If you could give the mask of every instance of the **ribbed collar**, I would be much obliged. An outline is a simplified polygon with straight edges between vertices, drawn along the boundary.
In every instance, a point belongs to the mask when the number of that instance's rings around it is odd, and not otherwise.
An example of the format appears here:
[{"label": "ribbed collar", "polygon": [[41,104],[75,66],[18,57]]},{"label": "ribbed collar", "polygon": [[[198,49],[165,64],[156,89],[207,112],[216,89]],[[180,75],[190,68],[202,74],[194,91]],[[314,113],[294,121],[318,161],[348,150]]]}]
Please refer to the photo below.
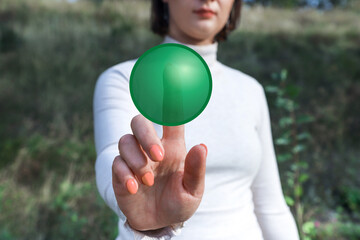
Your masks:
[{"label": "ribbed collar", "polygon": [[212,44],[206,45],[195,45],[185,44],[178,41],[174,39],[167,35],[166,35],[163,42],[161,43],[174,43],[181,44],[187,46],[191,48],[201,55],[202,57],[206,62],[210,68],[217,62],[217,55],[218,43],[216,42]]}]

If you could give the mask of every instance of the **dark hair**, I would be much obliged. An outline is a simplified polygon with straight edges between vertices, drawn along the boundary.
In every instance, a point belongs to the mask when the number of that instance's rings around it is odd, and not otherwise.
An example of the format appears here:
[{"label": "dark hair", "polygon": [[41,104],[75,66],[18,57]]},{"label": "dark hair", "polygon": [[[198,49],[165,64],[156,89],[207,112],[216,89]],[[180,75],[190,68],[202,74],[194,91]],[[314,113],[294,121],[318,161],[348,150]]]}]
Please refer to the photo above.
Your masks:
[{"label": "dark hair", "polygon": [[[162,0],[152,0],[151,13],[151,29],[153,32],[162,36],[166,35],[168,32],[168,21],[169,15],[168,4],[163,2]],[[214,41],[221,41],[226,40],[229,33],[236,28],[240,18],[241,9],[242,5],[242,0],[235,0],[232,8],[227,22],[223,28],[215,37]]]}]

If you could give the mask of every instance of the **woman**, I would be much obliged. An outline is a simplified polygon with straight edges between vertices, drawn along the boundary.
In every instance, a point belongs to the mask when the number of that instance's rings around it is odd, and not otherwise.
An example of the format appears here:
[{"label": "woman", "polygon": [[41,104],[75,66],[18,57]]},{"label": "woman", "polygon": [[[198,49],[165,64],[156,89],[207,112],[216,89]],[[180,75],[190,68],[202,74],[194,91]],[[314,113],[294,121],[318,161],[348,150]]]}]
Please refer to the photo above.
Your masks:
[{"label": "woman", "polygon": [[206,108],[200,116],[185,125],[170,127],[160,126],[149,121],[140,114],[132,103],[129,91],[129,77],[136,60],[127,61],[110,68],[100,76],[96,86],[94,98],[95,135],[97,153],[96,176],[99,192],[106,202],[119,216],[119,239],[237,239],[256,240],[263,239],[286,240],[299,239],[294,220],[283,198],[272,140],[268,109],[263,89],[257,81],[243,73],[225,66],[216,60],[217,41],[224,40],[229,31],[233,29],[240,12],[241,0],[152,0],[152,26],[154,31],[165,36],[164,43],[177,43],[184,44],[192,48],[202,56],[210,68],[213,80],[213,89],[211,98]]}]

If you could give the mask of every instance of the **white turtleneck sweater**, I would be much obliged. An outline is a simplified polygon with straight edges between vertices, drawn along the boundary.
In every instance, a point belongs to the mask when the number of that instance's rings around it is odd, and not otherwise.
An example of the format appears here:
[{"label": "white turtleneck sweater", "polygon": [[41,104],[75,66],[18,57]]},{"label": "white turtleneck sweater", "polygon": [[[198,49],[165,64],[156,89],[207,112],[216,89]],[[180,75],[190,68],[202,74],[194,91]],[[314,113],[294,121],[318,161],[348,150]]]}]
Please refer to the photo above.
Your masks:
[{"label": "white turtleneck sweater", "polygon": [[[94,97],[94,120],[97,157],[95,166],[97,186],[100,194],[109,207],[119,216],[119,234],[117,239],[144,239],[211,240],[234,239],[251,240],[295,240],[299,239],[296,225],[289,209],[284,200],[273,145],[267,101],[262,87],[255,79],[239,71],[226,66],[217,61],[217,43],[209,45],[196,46],[186,45],[199,53],[207,63],[211,71],[213,82],[213,88],[211,97],[207,107],[197,118],[185,125],[185,142],[188,150],[193,146],[200,143],[206,143],[208,150],[204,193],[200,206],[192,217],[187,221],[181,229],[175,229],[167,228],[158,235],[150,237],[134,230],[127,224],[125,215],[119,210],[112,185],[112,164],[114,159],[118,154],[118,142],[121,136],[128,133],[132,133],[130,126],[131,119],[139,113],[132,101],[129,90],[129,78],[136,59],[124,62],[114,66],[102,73],[97,82]],[[160,139],[162,135],[162,126],[153,123]],[[167,35],[163,43],[179,43]]]}]

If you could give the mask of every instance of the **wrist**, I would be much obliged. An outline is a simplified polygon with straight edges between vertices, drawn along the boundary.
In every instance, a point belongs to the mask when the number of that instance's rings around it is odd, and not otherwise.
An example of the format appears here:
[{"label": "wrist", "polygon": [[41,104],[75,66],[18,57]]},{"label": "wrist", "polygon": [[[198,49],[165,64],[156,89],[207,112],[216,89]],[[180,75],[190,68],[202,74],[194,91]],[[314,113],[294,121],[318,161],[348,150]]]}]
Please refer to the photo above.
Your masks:
[{"label": "wrist", "polygon": [[145,235],[152,235],[150,236],[160,235],[162,235],[160,234],[167,230],[165,229],[168,227],[164,227],[162,228],[150,230],[141,231],[134,229],[137,231]]},{"label": "wrist", "polygon": [[184,224],[183,222],[174,224],[157,229],[146,230],[142,231],[132,227],[129,223],[130,222],[126,221],[126,224],[135,232],[140,235],[145,236],[152,238],[156,238],[165,237],[164,239],[169,239],[173,236],[175,236],[179,234]]},{"label": "wrist", "polygon": [[[172,224],[168,226],[157,229],[147,230],[143,231],[137,230],[136,231],[146,234],[153,234],[157,235],[156,234],[164,232],[164,231],[169,229],[169,228],[174,231],[175,231],[182,228],[184,226],[184,222],[179,222],[181,223]],[[129,223],[130,227],[132,226]]]},{"label": "wrist", "polygon": [[170,226],[175,232],[178,228],[179,229],[183,228],[184,224],[184,222],[179,222],[181,223],[171,224]]}]

